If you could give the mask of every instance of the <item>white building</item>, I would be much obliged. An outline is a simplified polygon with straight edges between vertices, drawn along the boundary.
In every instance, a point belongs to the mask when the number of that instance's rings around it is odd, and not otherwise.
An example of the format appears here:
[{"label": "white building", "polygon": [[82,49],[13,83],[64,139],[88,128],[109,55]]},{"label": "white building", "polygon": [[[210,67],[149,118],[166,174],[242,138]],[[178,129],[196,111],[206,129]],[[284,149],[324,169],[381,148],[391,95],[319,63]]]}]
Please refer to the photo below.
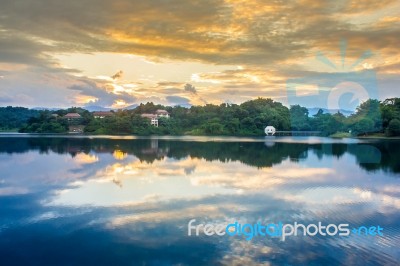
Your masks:
[{"label": "white building", "polygon": [[142,117],[150,119],[151,126],[152,125],[158,127],[159,123],[158,125],[159,120],[158,119],[163,117],[164,118],[168,118],[170,117],[168,112],[166,110],[162,110],[160,109],[156,111],[155,114],[141,114]]},{"label": "white building", "polygon": [[150,124],[156,127],[158,127],[158,118],[156,114],[142,114],[141,117],[142,117],[150,119]]}]

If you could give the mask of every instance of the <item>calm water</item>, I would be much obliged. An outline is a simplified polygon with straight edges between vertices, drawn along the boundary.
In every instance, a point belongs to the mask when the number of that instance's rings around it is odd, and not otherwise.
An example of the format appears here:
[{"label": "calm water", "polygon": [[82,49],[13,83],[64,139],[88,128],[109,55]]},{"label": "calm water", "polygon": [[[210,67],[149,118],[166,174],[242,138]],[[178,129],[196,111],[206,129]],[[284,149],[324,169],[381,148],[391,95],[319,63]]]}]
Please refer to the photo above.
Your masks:
[{"label": "calm water", "polygon": [[[119,138],[39,137],[0,135],[0,265],[250,265],[254,264],[279,265],[400,265],[400,141],[387,141],[332,140],[320,138],[270,138],[248,139],[222,138],[171,138],[149,139]],[[283,241],[279,238],[256,236],[249,242],[242,236],[188,236],[188,221],[195,218],[197,223],[227,224],[237,220],[242,223],[299,222],[306,224],[321,222],[326,223],[347,223],[353,226],[382,226],[383,236],[350,235],[345,237],[293,236]]]}]

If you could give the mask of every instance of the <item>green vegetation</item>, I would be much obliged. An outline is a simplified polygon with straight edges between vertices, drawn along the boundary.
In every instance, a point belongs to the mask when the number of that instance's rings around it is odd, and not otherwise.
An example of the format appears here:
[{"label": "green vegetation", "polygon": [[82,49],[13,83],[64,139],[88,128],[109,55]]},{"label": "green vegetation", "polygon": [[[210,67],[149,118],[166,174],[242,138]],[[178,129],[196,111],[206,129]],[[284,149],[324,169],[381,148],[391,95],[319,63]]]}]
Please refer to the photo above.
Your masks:
[{"label": "green vegetation", "polygon": [[337,132],[331,135],[330,136],[330,137],[335,138],[348,138],[352,136],[351,133],[347,132]]},{"label": "green vegetation", "polygon": [[[263,136],[265,125],[272,125],[278,130],[286,131],[290,130],[299,131],[320,131],[320,135],[337,137],[360,136],[369,136],[379,134],[384,134],[389,137],[400,136],[400,98],[388,99],[382,102],[371,99],[361,104],[353,115],[346,117],[340,113],[333,114],[325,113],[321,110],[315,115],[310,117],[307,108],[298,105],[294,105],[288,108],[270,99],[259,98],[239,104],[230,104],[195,106],[188,108],[177,106],[172,107],[159,105],[151,103],[141,104],[133,110],[124,110],[112,111],[112,115],[104,118],[95,118],[93,114],[81,108],[70,108],[65,110],[51,111],[38,111],[9,107],[0,109],[0,117],[7,117],[7,113],[25,112],[18,118],[19,124],[14,124],[4,118],[0,125],[1,129],[19,128],[21,132],[44,133],[67,133],[71,127],[80,125],[84,127],[84,132],[90,134],[122,134],[149,135],[153,134],[162,135],[223,135],[246,136]],[[149,119],[140,116],[145,113],[155,113],[159,108],[169,112],[171,118],[159,118],[159,127],[151,126]],[[73,119],[68,119],[64,117],[67,113],[78,113],[81,118]],[[27,114],[28,110],[32,112],[30,119]]]},{"label": "green vegetation", "polygon": [[32,117],[27,121],[27,125],[23,127],[19,130],[19,132],[24,133],[64,133],[68,132],[68,125],[62,120],[58,120],[56,117],[52,116],[51,112],[47,111],[41,111],[38,117]]},{"label": "green vegetation", "polygon": [[392,119],[389,123],[387,129],[387,134],[390,136],[400,136],[400,120],[398,119]]},{"label": "green vegetation", "polygon": [[30,117],[36,117],[39,115],[39,111],[35,110],[31,110],[27,108],[19,107],[14,107],[9,106],[5,107],[0,107],[0,131],[6,132],[13,131],[18,131],[18,129],[26,125],[27,122]]},{"label": "green vegetation", "polygon": [[[260,99],[246,102],[240,105],[229,105],[225,104],[217,105],[193,106],[190,108],[186,108],[178,106],[172,107],[167,107],[150,103],[142,104],[133,110],[121,110],[114,112],[114,116],[103,118],[105,119],[92,119],[85,129],[85,133],[100,134],[127,134],[148,135],[152,134],[165,135],[230,135],[255,136],[264,135],[264,128],[267,123],[273,123],[277,128],[289,130],[290,126],[289,110],[285,106],[270,99]],[[163,109],[169,112],[171,118],[159,118],[159,127],[151,126],[148,119],[139,116],[144,113],[153,113],[159,109]]]},{"label": "green vegetation", "polygon": [[[24,133],[67,133],[69,130],[69,126],[80,125],[86,126],[93,118],[92,114],[88,111],[81,108],[73,107],[65,110],[51,111],[46,110],[44,111],[40,111],[38,116],[29,118],[27,121],[26,125],[20,128],[19,132]],[[68,121],[68,120],[62,117],[69,113],[78,113],[82,116],[80,119],[76,119],[72,121]]]}]

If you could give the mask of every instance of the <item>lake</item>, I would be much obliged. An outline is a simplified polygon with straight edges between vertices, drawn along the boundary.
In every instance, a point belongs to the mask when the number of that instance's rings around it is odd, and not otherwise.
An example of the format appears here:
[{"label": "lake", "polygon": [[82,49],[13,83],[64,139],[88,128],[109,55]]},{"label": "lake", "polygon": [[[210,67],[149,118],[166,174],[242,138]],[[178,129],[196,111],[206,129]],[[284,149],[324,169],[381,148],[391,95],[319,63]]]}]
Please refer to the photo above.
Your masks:
[{"label": "lake", "polygon": [[[54,136],[3,134],[0,138],[0,265],[272,265],[400,265],[400,140],[366,140],[307,137],[228,138],[220,137],[114,137]],[[195,219],[193,226],[200,224],[222,225],[239,224],[319,224],[348,224],[350,230],[361,229],[346,236],[332,235],[292,235],[283,240],[280,236],[255,235],[248,241],[246,235],[207,235],[201,231],[197,237],[193,228],[189,237],[189,221]],[[383,229],[381,234],[366,232],[372,227]]]}]

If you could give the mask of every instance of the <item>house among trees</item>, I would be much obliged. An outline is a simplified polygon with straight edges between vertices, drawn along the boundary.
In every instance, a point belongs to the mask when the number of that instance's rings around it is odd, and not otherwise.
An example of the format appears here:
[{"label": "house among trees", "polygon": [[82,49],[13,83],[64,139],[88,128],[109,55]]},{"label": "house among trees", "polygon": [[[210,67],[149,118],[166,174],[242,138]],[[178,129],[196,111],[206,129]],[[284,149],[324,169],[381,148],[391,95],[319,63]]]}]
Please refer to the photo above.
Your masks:
[{"label": "house among trees", "polygon": [[95,118],[104,119],[102,118],[113,116],[114,114],[113,112],[105,111],[95,111],[97,112],[93,112],[94,119]]},{"label": "house among trees", "polygon": [[[62,118],[66,119],[69,126],[76,125],[80,125],[82,118],[80,114],[76,113],[68,113]],[[76,130],[71,129],[69,130],[70,134],[71,132],[75,133],[79,133],[79,130],[75,129]]]},{"label": "house among trees", "polygon": [[169,113],[165,110],[158,109],[156,112],[156,114],[158,117],[162,117],[169,118]]},{"label": "house among trees", "polygon": [[73,121],[76,120],[81,119],[81,115],[77,113],[69,113],[65,115],[64,118],[65,118],[69,121]]},{"label": "house among trees", "polygon": [[158,127],[158,116],[155,114],[141,114],[141,117],[150,119],[151,123],[150,121],[151,125],[152,125],[156,127]]},{"label": "house among trees", "polygon": [[80,125],[69,125],[68,130],[69,133],[83,133],[84,131],[84,126]]},{"label": "house among trees", "polygon": [[158,127],[158,119],[161,118],[168,118],[170,117],[168,112],[165,110],[158,109],[155,113],[156,114],[148,114],[150,113],[141,114],[141,118],[142,117],[150,119],[150,122],[152,126]]}]

